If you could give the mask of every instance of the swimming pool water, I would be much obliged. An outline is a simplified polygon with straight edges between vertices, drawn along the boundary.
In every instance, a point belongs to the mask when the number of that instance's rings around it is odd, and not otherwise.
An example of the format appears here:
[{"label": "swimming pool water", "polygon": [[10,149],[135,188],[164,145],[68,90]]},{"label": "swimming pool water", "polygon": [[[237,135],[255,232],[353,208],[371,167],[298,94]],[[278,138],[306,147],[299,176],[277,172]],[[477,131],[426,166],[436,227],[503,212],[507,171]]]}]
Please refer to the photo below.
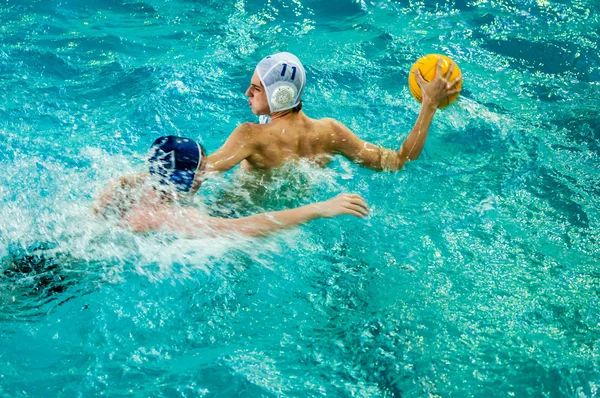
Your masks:
[{"label": "swimming pool water", "polygon": [[[0,396],[208,396],[503,397],[507,396],[596,397],[600,383],[600,219],[600,107],[599,4],[594,0],[363,1],[271,0],[264,1],[120,0],[6,0],[0,6],[0,165]],[[326,170],[304,163],[284,167],[267,180],[234,172],[207,182],[194,204],[207,212],[274,210],[325,199],[342,192],[360,192],[372,206],[371,218],[320,220],[269,239],[236,241],[223,238],[185,239],[163,234],[140,236],[98,221],[89,211],[92,200],[111,178],[142,169],[146,149],[159,135],[176,134],[200,140],[211,153],[240,122],[255,121],[243,96],[256,62],[277,50],[296,53],[308,71],[303,108],[310,117],[334,117],[371,142],[397,149],[415,121],[420,105],[408,94],[407,73],[414,61],[427,53],[444,53],[458,62],[464,75],[463,93],[457,103],[437,113],[422,157],[397,173],[375,173],[338,158]]]}]

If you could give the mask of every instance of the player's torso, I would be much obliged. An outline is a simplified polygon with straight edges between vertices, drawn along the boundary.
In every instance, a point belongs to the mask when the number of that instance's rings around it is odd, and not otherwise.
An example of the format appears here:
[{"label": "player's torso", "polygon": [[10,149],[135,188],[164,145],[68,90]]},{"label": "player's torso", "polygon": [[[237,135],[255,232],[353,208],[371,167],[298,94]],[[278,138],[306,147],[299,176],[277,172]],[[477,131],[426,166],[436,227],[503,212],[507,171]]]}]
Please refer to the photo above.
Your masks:
[{"label": "player's torso", "polygon": [[287,161],[302,158],[311,160],[324,167],[331,161],[332,143],[330,126],[327,122],[305,118],[305,120],[282,121],[266,125],[257,126],[256,149],[243,166],[250,168],[268,169],[280,166]]}]

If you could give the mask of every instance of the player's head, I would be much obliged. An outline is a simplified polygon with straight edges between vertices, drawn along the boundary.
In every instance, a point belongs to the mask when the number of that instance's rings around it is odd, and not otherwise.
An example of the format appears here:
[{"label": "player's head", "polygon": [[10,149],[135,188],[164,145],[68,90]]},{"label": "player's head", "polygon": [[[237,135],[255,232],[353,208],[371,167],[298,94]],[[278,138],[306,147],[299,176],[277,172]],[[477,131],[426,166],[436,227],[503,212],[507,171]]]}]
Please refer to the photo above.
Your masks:
[{"label": "player's head", "polygon": [[306,75],[305,70],[298,58],[291,53],[281,52],[263,58],[256,67],[250,86],[246,92],[249,99],[249,104],[252,108],[253,113],[258,115],[269,114],[300,107],[302,94],[306,83]]},{"label": "player's head", "polygon": [[178,192],[189,192],[193,194],[197,191],[201,184],[202,173],[206,164],[205,150],[200,144],[189,138],[172,136],[163,136],[155,140],[151,147],[148,160],[150,175],[158,177],[158,183],[165,187],[170,187]]}]

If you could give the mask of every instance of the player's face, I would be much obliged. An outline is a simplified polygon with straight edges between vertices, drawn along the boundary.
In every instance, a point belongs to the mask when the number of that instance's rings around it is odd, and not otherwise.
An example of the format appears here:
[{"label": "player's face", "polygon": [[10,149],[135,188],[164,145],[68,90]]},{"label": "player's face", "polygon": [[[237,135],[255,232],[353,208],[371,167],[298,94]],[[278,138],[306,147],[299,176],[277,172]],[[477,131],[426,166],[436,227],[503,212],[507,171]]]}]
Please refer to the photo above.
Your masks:
[{"label": "player's face", "polygon": [[264,115],[270,113],[269,104],[268,104],[266,92],[260,80],[256,71],[255,71],[252,77],[250,85],[245,94],[248,98],[249,105],[255,115]]}]

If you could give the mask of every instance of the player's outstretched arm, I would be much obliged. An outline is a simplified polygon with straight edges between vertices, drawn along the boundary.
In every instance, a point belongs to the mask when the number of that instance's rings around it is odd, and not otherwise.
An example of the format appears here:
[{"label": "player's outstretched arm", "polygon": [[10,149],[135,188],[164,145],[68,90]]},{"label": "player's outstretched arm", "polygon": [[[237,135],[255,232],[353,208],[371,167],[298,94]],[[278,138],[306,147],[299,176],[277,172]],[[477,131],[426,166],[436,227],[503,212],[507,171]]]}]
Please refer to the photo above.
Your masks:
[{"label": "player's outstretched arm", "polygon": [[363,198],[358,195],[352,194],[341,194],[327,201],[315,203],[292,209],[274,212],[262,213],[239,219],[228,219],[210,218],[208,227],[214,231],[228,233],[237,233],[253,237],[261,237],[297,226],[319,218],[330,218],[346,214],[362,218],[368,216],[368,208],[366,203]]},{"label": "player's outstretched arm", "polygon": [[182,233],[192,237],[204,237],[208,235],[239,234],[251,237],[261,237],[297,226],[319,218],[330,218],[346,214],[362,218],[368,216],[368,207],[363,198],[358,195],[350,194],[342,194],[327,201],[315,203],[287,210],[263,213],[237,219],[227,219],[211,217],[207,217],[194,208],[181,208],[161,206],[143,212],[139,211],[128,215],[123,219],[132,231],[145,233],[161,230]]},{"label": "player's outstretched arm", "polygon": [[351,160],[366,167],[379,171],[384,170],[396,171],[403,167],[407,162],[418,158],[424,146],[434,114],[443,100],[461,91],[455,88],[462,78],[462,75],[451,81],[449,79],[455,66],[454,61],[445,75],[442,74],[442,58],[440,57],[437,64],[436,78],[430,82],[425,81],[418,68],[416,72],[416,79],[421,88],[423,95],[421,111],[413,128],[398,152],[377,146],[362,140],[340,122],[332,121],[335,138],[333,152],[339,153]]}]

